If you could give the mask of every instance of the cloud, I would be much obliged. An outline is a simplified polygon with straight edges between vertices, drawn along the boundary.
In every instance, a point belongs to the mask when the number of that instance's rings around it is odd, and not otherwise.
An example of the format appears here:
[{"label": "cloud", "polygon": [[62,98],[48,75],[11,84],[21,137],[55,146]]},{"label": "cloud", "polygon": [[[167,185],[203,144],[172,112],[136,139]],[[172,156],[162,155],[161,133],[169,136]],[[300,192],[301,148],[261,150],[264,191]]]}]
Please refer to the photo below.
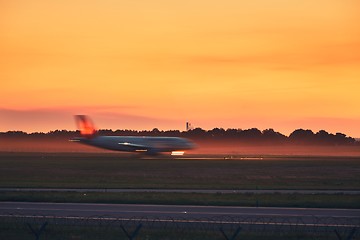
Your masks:
[{"label": "cloud", "polygon": [[70,112],[62,110],[36,109],[28,110],[4,109],[0,109],[0,131],[21,130],[21,131],[32,132],[38,131],[42,132],[46,132],[51,130],[68,128],[69,129],[74,129],[72,121],[73,120],[72,115]]},{"label": "cloud", "polygon": [[218,54],[194,55],[187,58],[187,63],[214,67],[221,66],[247,66],[252,65],[257,68],[262,68],[284,70],[304,70],[319,67],[329,67],[351,65],[360,63],[360,42],[347,42],[349,43],[337,44],[302,44],[296,48],[287,46],[281,49],[271,51],[269,50],[259,53],[246,53]]},{"label": "cloud", "polygon": [[8,131],[17,130],[29,132],[47,132],[53,130],[60,129],[75,130],[76,128],[73,117],[76,114],[87,114],[93,119],[97,127],[103,129],[136,129],[140,130],[145,129],[151,129],[156,127],[161,129],[161,126],[166,126],[175,122],[167,119],[150,117],[138,115],[122,113],[123,106],[96,106],[94,107],[86,106],[84,107],[58,108],[50,109],[32,109],[28,110],[8,109],[0,108],[0,131]]}]

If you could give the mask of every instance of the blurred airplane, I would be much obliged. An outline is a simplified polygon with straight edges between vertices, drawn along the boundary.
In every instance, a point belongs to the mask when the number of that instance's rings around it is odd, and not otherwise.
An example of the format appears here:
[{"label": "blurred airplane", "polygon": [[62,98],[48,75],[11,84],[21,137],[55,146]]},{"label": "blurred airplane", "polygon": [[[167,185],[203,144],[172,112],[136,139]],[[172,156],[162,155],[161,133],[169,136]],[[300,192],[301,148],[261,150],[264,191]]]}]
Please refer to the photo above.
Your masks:
[{"label": "blurred airplane", "polygon": [[156,155],[162,152],[171,152],[172,155],[183,155],[185,150],[193,149],[195,146],[192,142],[184,138],[176,137],[161,137],[139,136],[97,136],[97,131],[89,117],[85,115],[76,115],[75,118],[78,128],[82,136],[77,138],[70,140],[93,146],[110,150],[129,152],[137,152],[142,153],[148,155]]}]

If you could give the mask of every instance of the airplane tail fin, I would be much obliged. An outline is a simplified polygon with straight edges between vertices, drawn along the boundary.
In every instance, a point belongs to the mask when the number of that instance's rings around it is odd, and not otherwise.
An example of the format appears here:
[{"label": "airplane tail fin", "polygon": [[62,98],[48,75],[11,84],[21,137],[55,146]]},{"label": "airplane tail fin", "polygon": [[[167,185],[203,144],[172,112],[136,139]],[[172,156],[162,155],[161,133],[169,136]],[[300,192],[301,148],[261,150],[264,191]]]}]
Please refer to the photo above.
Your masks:
[{"label": "airplane tail fin", "polygon": [[81,136],[88,138],[92,138],[95,134],[97,130],[96,129],[93,123],[88,116],[84,115],[75,115],[75,118],[78,129],[80,130]]}]

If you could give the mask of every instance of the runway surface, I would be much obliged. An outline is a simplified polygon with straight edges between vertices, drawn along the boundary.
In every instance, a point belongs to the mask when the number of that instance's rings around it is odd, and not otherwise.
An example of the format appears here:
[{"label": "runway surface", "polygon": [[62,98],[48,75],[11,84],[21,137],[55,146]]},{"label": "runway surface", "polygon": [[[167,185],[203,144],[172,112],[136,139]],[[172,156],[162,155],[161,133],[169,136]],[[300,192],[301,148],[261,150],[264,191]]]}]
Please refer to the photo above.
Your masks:
[{"label": "runway surface", "polygon": [[11,215],[34,216],[79,217],[86,217],[103,216],[127,219],[134,218],[166,219],[170,218],[175,219],[207,219],[226,216],[230,218],[255,218],[280,219],[287,222],[296,222],[301,218],[304,223],[311,224],[315,224],[318,218],[337,218],[353,220],[360,220],[360,209],[320,209],[298,208],[267,208],[261,207],[257,208],[251,207],[227,207],[209,206],[155,205],[129,204],[94,204],[72,203],[41,203],[19,202],[0,202],[0,215],[5,216]]},{"label": "runway surface", "polygon": [[227,194],[244,194],[248,193],[257,194],[273,194],[277,193],[284,194],[335,194],[352,195],[356,195],[360,194],[360,190],[242,190],[220,189],[116,189],[82,188],[0,188],[0,192],[82,192],[98,192],[121,193],[144,193],[148,192],[159,193],[203,193],[214,194],[218,193]]}]

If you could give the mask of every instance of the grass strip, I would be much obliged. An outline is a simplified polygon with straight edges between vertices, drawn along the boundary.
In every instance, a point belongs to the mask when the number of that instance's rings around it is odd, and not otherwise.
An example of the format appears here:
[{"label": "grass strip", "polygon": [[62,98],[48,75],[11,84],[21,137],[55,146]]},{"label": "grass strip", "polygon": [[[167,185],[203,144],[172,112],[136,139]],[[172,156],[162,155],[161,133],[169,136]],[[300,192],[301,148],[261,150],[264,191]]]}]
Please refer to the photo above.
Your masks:
[{"label": "grass strip", "polygon": [[191,159],[145,159],[127,158],[112,154],[76,154],[34,153],[30,154],[10,153],[1,153],[0,158],[0,187],[41,188],[140,188],[183,189],[320,189],[353,190],[360,189],[360,158],[338,157],[290,157],[266,158],[266,160],[241,160],[207,159],[206,156],[203,160]]},{"label": "grass strip", "polygon": [[[113,240],[129,239],[125,234],[121,227],[122,225],[131,235],[138,224],[117,222],[115,223],[110,223],[102,221],[96,222],[76,222],[66,221],[49,222],[40,235],[40,239],[55,240],[63,239],[76,240],[82,239],[91,240],[97,240],[102,239]],[[238,234],[236,239],[259,240],[284,240],[315,239],[333,240],[338,239],[333,228],[324,227],[320,228],[306,228],[300,226],[288,228],[281,227],[247,227],[235,223],[230,226],[226,226],[225,232],[230,238],[240,226],[241,230]],[[220,225],[215,226],[203,225],[179,225],[175,223],[159,224],[150,223],[152,224],[144,224],[134,239],[143,239],[150,240],[154,239],[159,240],[179,239],[186,240],[201,240],[205,239],[210,240],[221,239],[225,239],[220,230]],[[10,218],[0,218],[0,239],[14,240],[23,239],[35,239],[34,235],[29,228],[29,224],[35,229],[37,229],[48,220],[44,219],[40,221],[32,219]],[[349,235],[349,230],[342,230],[341,234],[345,236]]]},{"label": "grass strip", "polygon": [[360,209],[360,195],[326,194],[282,194],[278,193],[272,194],[229,194],[181,193],[96,193],[90,192],[86,193],[64,192],[2,192],[0,196],[0,201],[15,201],[38,202],[60,202],[64,203],[68,202],[87,203],[106,203],[129,204],[160,204],[183,205],[203,205],[226,206],[240,206],[263,207],[290,207],[313,208],[337,208]]}]

